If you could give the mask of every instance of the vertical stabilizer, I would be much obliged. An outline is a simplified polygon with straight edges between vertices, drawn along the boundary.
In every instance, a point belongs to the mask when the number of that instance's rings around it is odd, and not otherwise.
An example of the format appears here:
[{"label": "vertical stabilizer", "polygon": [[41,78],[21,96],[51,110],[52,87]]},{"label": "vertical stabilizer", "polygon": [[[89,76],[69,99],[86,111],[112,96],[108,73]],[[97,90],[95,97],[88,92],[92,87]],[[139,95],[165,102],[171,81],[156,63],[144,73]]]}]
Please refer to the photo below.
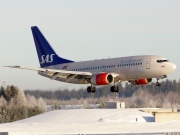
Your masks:
[{"label": "vertical stabilizer", "polygon": [[74,62],[70,60],[69,60],[59,57],[48,42],[45,38],[41,32],[38,28],[37,26],[32,26],[34,27],[31,27],[32,32],[36,48],[39,60],[40,65],[42,68],[55,65],[60,64]]}]

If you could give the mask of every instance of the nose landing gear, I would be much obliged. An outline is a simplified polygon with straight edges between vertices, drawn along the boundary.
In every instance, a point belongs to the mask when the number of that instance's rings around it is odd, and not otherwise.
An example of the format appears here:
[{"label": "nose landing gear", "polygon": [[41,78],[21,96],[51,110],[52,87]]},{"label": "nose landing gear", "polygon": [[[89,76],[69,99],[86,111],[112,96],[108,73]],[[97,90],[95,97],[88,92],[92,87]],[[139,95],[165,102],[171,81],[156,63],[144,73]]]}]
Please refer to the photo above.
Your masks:
[{"label": "nose landing gear", "polygon": [[161,86],[161,82],[160,84],[159,79],[157,79],[156,86]]},{"label": "nose landing gear", "polygon": [[161,76],[157,78],[155,79],[157,79],[156,86],[161,86],[161,83],[158,81],[161,79],[167,78],[167,75],[162,75],[164,76]]}]

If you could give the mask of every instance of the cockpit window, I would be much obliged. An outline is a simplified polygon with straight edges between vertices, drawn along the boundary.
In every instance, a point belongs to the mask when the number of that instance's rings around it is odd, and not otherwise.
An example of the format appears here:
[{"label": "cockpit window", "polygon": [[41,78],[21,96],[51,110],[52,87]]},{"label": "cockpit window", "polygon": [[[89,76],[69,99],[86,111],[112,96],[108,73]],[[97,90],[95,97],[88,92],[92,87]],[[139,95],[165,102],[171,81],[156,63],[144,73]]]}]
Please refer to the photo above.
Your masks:
[{"label": "cockpit window", "polygon": [[169,62],[169,60],[157,60],[158,63]]},{"label": "cockpit window", "polygon": [[169,60],[163,60],[163,62],[169,62]]}]

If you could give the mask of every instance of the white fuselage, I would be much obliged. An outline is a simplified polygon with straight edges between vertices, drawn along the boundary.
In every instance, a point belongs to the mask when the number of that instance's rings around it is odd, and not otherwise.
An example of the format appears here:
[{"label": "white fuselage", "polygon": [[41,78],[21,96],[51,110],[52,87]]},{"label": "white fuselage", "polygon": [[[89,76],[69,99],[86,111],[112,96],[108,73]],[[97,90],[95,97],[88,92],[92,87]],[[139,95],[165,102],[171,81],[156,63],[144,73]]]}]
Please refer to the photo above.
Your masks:
[{"label": "white fuselage", "polygon": [[[170,62],[165,58],[159,56],[149,55],[144,55],[142,56],[134,56],[117,58],[113,58],[97,60],[88,61],[76,62],[61,64],[48,67],[46,68],[51,69],[64,70],[73,71],[86,72],[90,72],[94,75],[104,72],[116,74],[120,75],[120,79],[116,81],[124,81],[135,80],[145,78],[157,78],[170,73],[175,70],[176,66],[176,65]],[[90,83],[84,79],[79,77],[80,78],[74,78],[72,79],[67,83],[84,84]],[[62,75],[55,79],[64,82],[66,82],[67,77],[63,77],[63,73]],[[51,78],[52,74],[45,74],[41,72],[37,72],[41,75],[46,77]]]}]

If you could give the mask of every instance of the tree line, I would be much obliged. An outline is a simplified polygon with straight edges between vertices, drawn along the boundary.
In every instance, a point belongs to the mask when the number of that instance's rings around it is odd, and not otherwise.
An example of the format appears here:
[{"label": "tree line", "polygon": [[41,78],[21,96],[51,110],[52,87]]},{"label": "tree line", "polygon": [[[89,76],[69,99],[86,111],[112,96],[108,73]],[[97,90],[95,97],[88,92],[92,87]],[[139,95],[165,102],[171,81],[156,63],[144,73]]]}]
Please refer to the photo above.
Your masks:
[{"label": "tree line", "polygon": [[[112,95],[114,94],[110,92],[110,86],[99,86],[101,87],[97,87],[97,89],[95,93],[89,93],[84,89],[82,88],[78,90],[58,89],[53,91],[51,90],[25,90],[25,94],[33,95],[34,97],[39,98],[41,97],[46,99],[50,99],[65,100],[78,99],[78,100],[82,98],[86,99],[87,98],[92,98],[109,97],[107,96]],[[167,94],[170,92],[176,92],[180,93],[180,79],[179,81],[173,80],[168,80],[168,79],[166,80],[161,82],[161,86],[158,87],[153,83],[147,85],[143,85],[137,86],[138,85],[133,85],[127,82],[124,87],[120,82],[118,85],[120,89],[121,90],[117,93],[118,95],[118,97],[132,97],[133,94],[140,89],[145,90],[147,90],[150,94],[155,95],[159,93]]]},{"label": "tree line", "polygon": [[0,123],[3,123],[15,121],[23,119],[40,114],[46,111],[46,104],[41,97],[37,99],[34,96],[26,94],[28,95],[25,96],[24,91],[12,85],[11,86],[3,87],[0,88]]}]

